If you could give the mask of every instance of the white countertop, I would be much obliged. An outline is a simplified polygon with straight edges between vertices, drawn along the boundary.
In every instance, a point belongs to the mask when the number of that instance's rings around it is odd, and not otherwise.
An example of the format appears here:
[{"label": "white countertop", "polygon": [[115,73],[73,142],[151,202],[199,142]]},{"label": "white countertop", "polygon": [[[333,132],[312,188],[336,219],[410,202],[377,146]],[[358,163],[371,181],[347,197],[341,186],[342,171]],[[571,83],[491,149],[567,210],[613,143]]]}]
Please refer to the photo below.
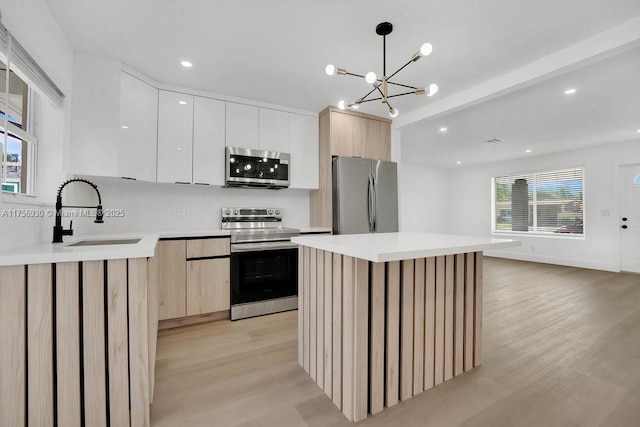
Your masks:
[{"label": "white countertop", "polygon": [[[159,237],[159,233],[150,233],[128,233],[85,235],[73,237],[67,237],[65,243],[44,243],[2,251],[0,253],[0,266],[67,262],[88,261],[113,259],[153,257],[155,251],[155,247]],[[135,239],[140,238],[140,241],[134,244],[118,244],[87,246],[69,246],[83,240],[108,240]]]},{"label": "white countertop", "polygon": [[293,243],[376,262],[384,262],[454,254],[520,246],[521,242],[516,240],[443,234],[408,232],[396,232],[394,233],[360,234],[344,235],[316,235],[295,237],[291,239]]}]

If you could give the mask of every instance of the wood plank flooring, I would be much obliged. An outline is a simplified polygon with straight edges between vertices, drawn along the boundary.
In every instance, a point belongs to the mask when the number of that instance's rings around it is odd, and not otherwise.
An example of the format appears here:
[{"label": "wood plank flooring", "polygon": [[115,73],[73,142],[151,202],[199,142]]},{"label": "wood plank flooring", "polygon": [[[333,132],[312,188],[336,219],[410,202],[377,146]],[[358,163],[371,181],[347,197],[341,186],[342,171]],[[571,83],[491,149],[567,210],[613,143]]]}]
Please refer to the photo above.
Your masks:
[{"label": "wood plank flooring", "polygon": [[[484,258],[484,329],[482,365],[430,390],[387,409],[357,424],[364,426],[596,426],[640,426],[640,276],[492,258]],[[235,322],[225,321],[161,331],[158,342],[155,395],[151,415],[153,426],[353,426],[297,363],[297,313],[293,311]]]}]

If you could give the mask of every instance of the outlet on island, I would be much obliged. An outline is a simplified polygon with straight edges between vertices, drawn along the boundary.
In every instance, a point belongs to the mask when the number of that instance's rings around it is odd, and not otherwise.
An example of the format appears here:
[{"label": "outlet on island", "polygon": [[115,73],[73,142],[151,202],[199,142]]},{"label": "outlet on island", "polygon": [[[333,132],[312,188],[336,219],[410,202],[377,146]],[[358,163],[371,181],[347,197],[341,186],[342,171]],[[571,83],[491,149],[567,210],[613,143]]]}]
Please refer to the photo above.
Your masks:
[{"label": "outlet on island", "polygon": [[186,214],[186,206],[184,205],[175,205],[174,208],[174,216],[185,216]]}]

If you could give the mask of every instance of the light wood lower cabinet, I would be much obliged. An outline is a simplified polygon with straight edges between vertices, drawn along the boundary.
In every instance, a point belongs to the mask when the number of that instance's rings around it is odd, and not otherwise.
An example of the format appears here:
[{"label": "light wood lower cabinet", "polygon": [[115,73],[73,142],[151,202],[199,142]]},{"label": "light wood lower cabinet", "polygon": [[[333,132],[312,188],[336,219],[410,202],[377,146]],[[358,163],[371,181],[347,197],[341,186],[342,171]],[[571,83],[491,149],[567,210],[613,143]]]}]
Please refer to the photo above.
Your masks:
[{"label": "light wood lower cabinet", "polygon": [[162,240],[158,242],[155,256],[150,260],[151,276],[155,282],[158,298],[159,320],[177,319],[184,317],[230,310],[230,247],[229,238],[200,238],[198,239]]},{"label": "light wood lower cabinet", "polygon": [[230,262],[229,258],[219,258],[217,259],[210,259],[187,261],[187,315],[195,315],[226,310],[230,310]]},{"label": "light wood lower cabinet", "polygon": [[186,316],[186,240],[169,240],[158,242],[156,256],[150,259],[156,274],[159,309],[159,320],[162,320]]}]

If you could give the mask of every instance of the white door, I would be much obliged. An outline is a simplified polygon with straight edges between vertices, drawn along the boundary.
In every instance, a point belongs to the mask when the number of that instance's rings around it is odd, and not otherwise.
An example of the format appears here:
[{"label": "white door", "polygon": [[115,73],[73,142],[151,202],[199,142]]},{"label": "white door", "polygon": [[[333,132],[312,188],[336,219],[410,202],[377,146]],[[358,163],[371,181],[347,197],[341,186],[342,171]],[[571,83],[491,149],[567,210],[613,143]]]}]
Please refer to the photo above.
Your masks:
[{"label": "white door", "polygon": [[621,269],[624,271],[640,273],[640,164],[620,167],[621,187],[621,205],[619,222],[621,237]]}]

